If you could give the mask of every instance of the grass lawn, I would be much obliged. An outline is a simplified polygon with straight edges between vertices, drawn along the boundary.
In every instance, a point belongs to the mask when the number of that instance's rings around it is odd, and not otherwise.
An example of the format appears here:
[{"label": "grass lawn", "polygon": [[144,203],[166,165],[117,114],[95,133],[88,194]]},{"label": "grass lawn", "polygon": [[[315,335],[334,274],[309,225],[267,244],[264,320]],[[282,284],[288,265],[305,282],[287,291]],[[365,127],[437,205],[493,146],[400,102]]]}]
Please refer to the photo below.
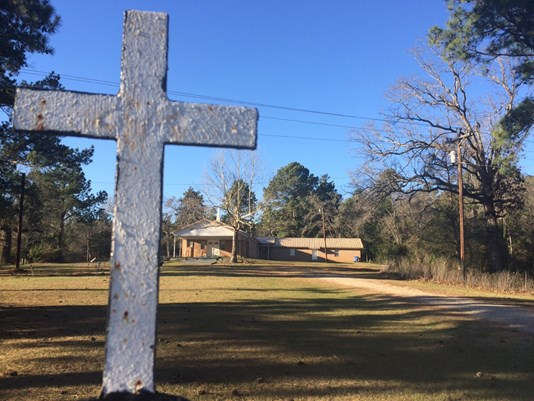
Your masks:
[{"label": "grass lawn", "polygon": [[[275,264],[232,266],[166,266],[161,277],[156,376],[159,391],[183,396],[193,400],[484,400],[532,400],[534,396],[534,339],[529,335],[470,320],[468,316],[461,316],[404,300],[355,289],[337,288],[310,277],[310,269],[303,265],[281,267]],[[84,399],[98,394],[104,355],[104,339],[108,278],[100,272],[90,270],[84,275],[65,275],[83,267],[69,268],[60,266],[46,270],[36,267],[34,276],[0,276],[0,400],[63,400]],[[348,274],[381,278],[388,278],[377,273],[347,270]]]}]

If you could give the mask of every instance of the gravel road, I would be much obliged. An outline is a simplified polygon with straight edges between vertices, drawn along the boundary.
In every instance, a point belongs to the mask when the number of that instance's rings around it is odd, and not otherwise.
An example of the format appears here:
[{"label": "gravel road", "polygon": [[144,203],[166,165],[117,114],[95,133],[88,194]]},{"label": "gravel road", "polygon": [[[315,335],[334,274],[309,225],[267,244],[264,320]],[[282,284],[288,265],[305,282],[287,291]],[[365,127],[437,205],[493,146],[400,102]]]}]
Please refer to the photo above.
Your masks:
[{"label": "gravel road", "polygon": [[438,295],[429,293],[413,288],[397,286],[387,283],[381,280],[362,278],[338,277],[323,277],[317,278],[340,286],[366,289],[378,293],[396,297],[408,298],[413,301],[428,305],[432,305],[444,311],[463,313],[475,319],[481,319],[513,329],[529,333],[534,334],[534,308],[483,301],[479,299],[464,297],[452,297],[444,295]]}]

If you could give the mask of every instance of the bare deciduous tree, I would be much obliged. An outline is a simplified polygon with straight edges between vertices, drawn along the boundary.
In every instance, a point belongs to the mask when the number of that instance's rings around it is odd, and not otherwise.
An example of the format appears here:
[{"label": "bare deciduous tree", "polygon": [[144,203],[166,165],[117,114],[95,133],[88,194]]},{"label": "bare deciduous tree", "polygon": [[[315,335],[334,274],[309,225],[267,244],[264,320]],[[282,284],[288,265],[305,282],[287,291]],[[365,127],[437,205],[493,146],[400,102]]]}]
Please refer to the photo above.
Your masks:
[{"label": "bare deciduous tree", "polygon": [[257,178],[258,164],[257,153],[248,151],[228,151],[219,153],[212,161],[210,170],[207,175],[206,197],[213,206],[222,209],[226,221],[233,229],[231,263],[237,263],[238,234],[240,230],[249,229],[253,227],[253,219],[256,212],[257,199],[253,191],[253,187]]},{"label": "bare deciduous tree", "polygon": [[389,121],[382,129],[370,129],[356,132],[355,137],[363,146],[366,159],[364,173],[369,177],[376,176],[375,172],[386,168],[392,170],[391,190],[406,194],[421,192],[443,191],[457,193],[455,165],[449,162],[448,157],[456,147],[456,141],[460,140],[462,145],[462,170],[466,178],[464,184],[464,196],[481,205],[487,222],[487,244],[489,269],[493,271],[503,266],[503,256],[498,229],[497,219],[520,205],[523,188],[523,179],[518,166],[518,158],[534,121],[534,102],[524,102],[516,109],[516,100],[522,84],[514,75],[512,66],[501,60],[481,71],[475,66],[466,63],[442,61],[435,52],[430,58],[419,51],[415,53],[417,61],[424,73],[424,78],[403,79],[388,93],[394,107]]}]

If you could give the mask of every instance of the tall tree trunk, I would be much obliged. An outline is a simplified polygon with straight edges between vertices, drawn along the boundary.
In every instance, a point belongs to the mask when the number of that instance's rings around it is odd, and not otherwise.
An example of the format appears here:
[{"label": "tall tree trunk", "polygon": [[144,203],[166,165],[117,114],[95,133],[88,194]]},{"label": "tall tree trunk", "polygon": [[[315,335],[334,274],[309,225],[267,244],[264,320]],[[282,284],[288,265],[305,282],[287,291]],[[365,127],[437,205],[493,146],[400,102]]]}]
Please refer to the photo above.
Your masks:
[{"label": "tall tree trunk", "polygon": [[230,263],[237,263],[237,250],[238,232],[238,228],[234,228],[233,232],[232,241],[232,251],[231,256]]},{"label": "tall tree trunk", "polygon": [[90,245],[89,232],[87,232],[86,241],[86,261],[89,262],[91,260],[90,255]]},{"label": "tall tree trunk", "polygon": [[170,243],[169,238],[170,240],[170,234],[168,231],[166,234],[166,255],[167,259],[170,259]]},{"label": "tall tree trunk", "polygon": [[504,258],[503,246],[501,236],[499,232],[497,217],[493,205],[485,205],[486,229],[486,240],[488,264],[488,272],[495,272],[503,268]]},{"label": "tall tree trunk", "polygon": [[65,223],[65,213],[61,213],[60,218],[60,227],[58,235],[58,241],[59,257],[59,261],[62,262],[64,261],[64,243]]},{"label": "tall tree trunk", "polygon": [[[453,212],[448,212],[450,211],[445,210],[445,216],[448,221],[453,233],[453,239],[455,246],[455,256],[459,261],[460,255],[460,246],[459,227],[458,214],[456,208],[458,204],[457,199],[456,201],[452,192],[449,193],[450,205]],[[450,186],[450,178],[448,181]]]},{"label": "tall tree trunk", "polygon": [[2,247],[0,255],[0,264],[7,264],[11,262],[12,235],[12,229],[11,224],[7,223],[1,228],[3,238],[2,239]]}]

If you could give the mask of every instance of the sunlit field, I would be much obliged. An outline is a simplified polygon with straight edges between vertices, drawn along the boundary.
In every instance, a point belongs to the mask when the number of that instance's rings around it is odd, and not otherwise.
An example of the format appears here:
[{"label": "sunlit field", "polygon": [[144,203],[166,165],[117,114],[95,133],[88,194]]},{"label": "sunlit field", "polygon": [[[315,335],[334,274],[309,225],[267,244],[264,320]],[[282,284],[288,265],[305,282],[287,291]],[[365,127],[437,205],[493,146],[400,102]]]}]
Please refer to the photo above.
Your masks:
[{"label": "sunlit field", "polygon": [[[325,267],[262,265],[232,266],[165,266],[161,275],[156,377],[159,392],[184,396],[191,400],[503,400],[531,400],[534,393],[534,338],[526,334],[475,321],[471,317],[414,303],[408,299],[390,297],[361,290],[335,287],[313,277],[326,269],[355,277],[387,278],[374,270],[341,266]],[[108,281],[105,269],[74,267],[35,267],[34,276],[0,276],[0,375],[0,400],[62,400],[85,399],[99,394],[104,354],[104,342]]]}]

